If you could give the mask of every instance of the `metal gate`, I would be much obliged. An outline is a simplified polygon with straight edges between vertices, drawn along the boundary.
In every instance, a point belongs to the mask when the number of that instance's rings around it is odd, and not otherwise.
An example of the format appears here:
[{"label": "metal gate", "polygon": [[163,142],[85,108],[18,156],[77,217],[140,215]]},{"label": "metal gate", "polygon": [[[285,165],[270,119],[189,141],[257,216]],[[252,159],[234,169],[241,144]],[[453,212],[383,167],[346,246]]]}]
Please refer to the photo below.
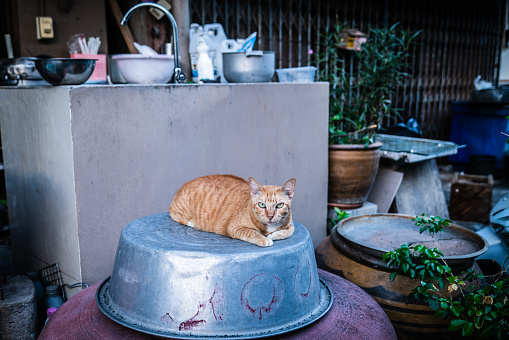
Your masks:
[{"label": "metal gate", "polygon": [[420,125],[426,138],[449,140],[451,118],[449,108],[451,101],[468,100],[474,79],[479,75],[497,85],[505,17],[505,0],[486,1],[474,0],[419,1],[387,0],[326,1],[296,0],[190,0],[191,22],[202,24],[218,22],[223,25],[228,38],[244,38],[253,32],[258,32],[256,49],[276,51],[276,68],[311,65],[316,62],[320,39],[330,25],[338,20],[364,32],[369,32],[370,27],[391,25],[399,21],[402,28],[422,31],[419,42],[412,50],[413,77],[397,92],[396,105],[403,108],[401,117],[385,122],[386,127],[414,117]]}]

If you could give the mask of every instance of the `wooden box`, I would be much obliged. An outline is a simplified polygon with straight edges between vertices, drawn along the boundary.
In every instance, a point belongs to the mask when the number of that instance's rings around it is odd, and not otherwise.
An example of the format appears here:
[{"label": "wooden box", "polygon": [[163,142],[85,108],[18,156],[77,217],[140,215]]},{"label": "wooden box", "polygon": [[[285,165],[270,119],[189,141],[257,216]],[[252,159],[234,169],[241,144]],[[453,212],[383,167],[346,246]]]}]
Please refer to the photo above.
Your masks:
[{"label": "wooden box", "polygon": [[464,174],[460,173],[455,173],[451,183],[451,187],[449,207],[449,211],[450,219],[462,221],[474,221],[489,224],[489,217],[492,206],[492,201],[493,179],[492,175],[485,176]]}]

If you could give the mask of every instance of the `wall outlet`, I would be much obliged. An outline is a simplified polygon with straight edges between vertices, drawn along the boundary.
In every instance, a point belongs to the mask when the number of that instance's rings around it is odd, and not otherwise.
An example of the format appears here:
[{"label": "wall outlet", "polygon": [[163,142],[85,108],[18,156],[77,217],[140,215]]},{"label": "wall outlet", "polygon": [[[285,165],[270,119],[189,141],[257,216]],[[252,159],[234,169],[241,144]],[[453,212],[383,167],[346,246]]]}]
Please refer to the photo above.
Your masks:
[{"label": "wall outlet", "polygon": [[36,17],[36,21],[37,37],[38,40],[46,39],[50,39],[54,38],[54,35],[53,22],[51,17]]},{"label": "wall outlet", "polygon": [[[165,15],[161,11],[155,8],[151,7],[149,10],[150,13],[158,20],[159,20]],[[169,3],[165,0],[159,0],[155,2],[164,7],[169,11],[171,8],[171,4]]]}]

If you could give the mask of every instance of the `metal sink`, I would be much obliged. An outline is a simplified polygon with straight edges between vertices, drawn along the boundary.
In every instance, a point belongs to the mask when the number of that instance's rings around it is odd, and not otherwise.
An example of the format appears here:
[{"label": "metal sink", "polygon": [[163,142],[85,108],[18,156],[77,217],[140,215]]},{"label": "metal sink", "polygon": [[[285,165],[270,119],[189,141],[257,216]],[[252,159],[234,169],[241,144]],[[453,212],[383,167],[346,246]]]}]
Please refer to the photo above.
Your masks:
[{"label": "metal sink", "polygon": [[377,134],[375,137],[375,141],[384,143],[380,150],[382,157],[398,161],[402,160],[406,163],[412,163],[435,158],[452,155],[456,154],[458,149],[467,146],[465,145],[458,145],[453,142],[401,136],[381,134]]}]

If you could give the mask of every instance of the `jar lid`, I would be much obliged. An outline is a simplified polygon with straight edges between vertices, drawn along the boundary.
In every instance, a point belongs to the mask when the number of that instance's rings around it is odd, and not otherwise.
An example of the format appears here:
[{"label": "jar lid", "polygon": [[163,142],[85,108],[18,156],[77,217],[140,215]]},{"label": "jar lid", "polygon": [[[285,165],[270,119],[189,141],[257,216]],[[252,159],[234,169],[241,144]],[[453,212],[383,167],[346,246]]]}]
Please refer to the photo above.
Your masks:
[{"label": "jar lid", "polygon": [[47,318],[51,317],[56,311],[58,309],[55,307],[49,307],[47,310]]},{"label": "jar lid", "polygon": [[51,294],[59,294],[59,287],[56,285],[51,285],[46,287],[46,294],[50,295]]}]

